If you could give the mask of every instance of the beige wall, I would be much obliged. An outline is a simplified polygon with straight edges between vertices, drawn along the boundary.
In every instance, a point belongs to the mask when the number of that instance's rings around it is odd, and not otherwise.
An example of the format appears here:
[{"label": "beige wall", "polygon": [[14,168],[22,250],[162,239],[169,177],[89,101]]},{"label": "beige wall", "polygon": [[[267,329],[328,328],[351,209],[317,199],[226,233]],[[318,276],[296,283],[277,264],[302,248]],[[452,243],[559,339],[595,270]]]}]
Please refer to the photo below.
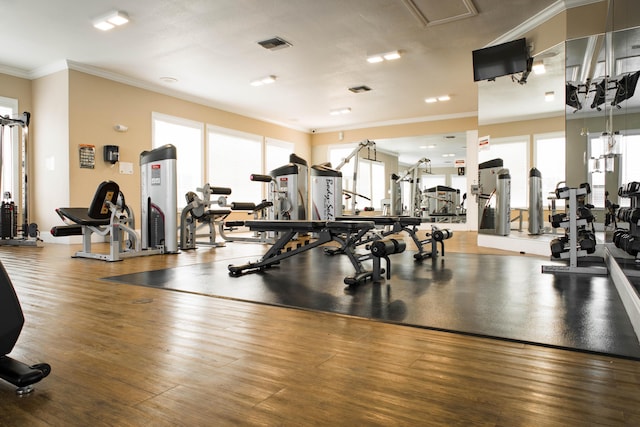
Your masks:
[{"label": "beige wall", "polygon": [[68,71],[65,70],[33,81],[33,114],[31,127],[34,131],[34,136],[31,140],[31,150],[32,165],[29,184],[32,199],[31,220],[37,223],[41,231],[48,231],[52,225],[61,223],[54,210],[59,207],[69,206],[71,190],[69,186],[69,122]]}]

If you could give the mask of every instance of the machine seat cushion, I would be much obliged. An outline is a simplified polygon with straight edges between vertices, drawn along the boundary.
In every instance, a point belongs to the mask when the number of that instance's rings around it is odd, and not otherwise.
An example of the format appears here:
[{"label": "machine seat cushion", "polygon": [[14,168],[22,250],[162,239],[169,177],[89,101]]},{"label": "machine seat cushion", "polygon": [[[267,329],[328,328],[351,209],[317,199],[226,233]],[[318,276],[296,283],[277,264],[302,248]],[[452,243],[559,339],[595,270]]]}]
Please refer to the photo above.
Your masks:
[{"label": "machine seat cushion", "polygon": [[62,216],[69,219],[75,223],[80,225],[91,226],[105,226],[110,224],[110,217],[103,219],[96,219],[89,216],[88,208],[59,208],[55,210]]},{"label": "machine seat cushion", "polygon": [[120,193],[118,184],[112,181],[103,181],[98,187],[89,208],[61,208],[55,209],[60,216],[67,218],[80,225],[93,226],[98,226],[109,225],[110,221],[111,213],[107,202],[111,202],[112,204],[116,204]]}]

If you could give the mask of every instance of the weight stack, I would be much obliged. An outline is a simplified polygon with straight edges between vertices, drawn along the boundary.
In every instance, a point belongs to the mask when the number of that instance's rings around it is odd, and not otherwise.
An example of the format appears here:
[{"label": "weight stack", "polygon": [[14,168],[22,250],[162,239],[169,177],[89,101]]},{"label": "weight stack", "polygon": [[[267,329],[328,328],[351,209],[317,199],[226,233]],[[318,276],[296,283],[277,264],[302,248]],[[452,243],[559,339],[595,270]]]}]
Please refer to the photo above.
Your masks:
[{"label": "weight stack", "polygon": [[14,202],[5,202],[3,201],[0,208],[0,238],[5,239],[13,239],[17,234],[17,210]]}]

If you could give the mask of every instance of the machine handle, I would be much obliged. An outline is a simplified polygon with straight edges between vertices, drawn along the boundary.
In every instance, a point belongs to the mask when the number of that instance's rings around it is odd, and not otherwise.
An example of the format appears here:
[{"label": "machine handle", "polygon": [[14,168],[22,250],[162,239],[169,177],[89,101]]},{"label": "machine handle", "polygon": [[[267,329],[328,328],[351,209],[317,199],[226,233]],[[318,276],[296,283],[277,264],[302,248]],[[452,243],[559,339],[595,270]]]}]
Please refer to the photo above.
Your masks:
[{"label": "machine handle", "polygon": [[274,179],[269,175],[253,174],[250,175],[250,179],[251,181],[266,182],[270,182]]}]

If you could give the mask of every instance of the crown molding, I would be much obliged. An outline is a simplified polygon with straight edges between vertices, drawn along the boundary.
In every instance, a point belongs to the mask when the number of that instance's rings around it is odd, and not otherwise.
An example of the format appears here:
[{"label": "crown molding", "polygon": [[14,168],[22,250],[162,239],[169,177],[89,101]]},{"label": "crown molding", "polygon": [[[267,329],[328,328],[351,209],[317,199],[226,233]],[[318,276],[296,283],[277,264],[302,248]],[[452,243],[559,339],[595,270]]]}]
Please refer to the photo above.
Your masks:
[{"label": "crown molding", "polygon": [[525,34],[533,30],[550,19],[563,12],[569,9],[606,1],[608,0],[559,0],[546,8],[514,28],[488,44],[484,47],[487,47],[503,43],[520,38]]}]

